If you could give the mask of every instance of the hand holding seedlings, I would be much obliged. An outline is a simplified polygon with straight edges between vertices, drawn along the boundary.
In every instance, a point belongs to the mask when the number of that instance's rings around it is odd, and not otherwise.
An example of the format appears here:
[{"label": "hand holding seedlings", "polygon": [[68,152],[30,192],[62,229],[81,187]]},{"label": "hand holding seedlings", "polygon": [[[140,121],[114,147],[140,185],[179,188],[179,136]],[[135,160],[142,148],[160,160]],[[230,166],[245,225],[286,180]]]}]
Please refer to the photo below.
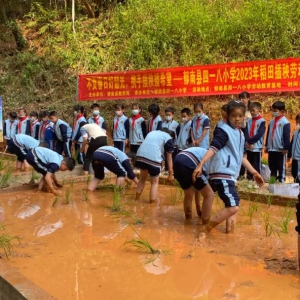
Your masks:
[{"label": "hand holding seedlings", "polygon": [[253,177],[258,186],[263,186],[264,182],[264,180],[260,174],[256,172],[256,173],[253,174]]}]

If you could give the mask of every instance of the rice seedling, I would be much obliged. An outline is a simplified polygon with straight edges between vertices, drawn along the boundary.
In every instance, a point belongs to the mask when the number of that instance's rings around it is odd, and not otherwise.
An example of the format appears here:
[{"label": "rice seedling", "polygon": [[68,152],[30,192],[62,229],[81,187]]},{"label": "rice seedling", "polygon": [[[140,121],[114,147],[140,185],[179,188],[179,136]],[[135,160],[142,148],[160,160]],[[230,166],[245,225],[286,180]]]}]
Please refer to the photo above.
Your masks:
[{"label": "rice seedling", "polygon": [[3,174],[0,180],[0,188],[4,188],[8,186],[8,182],[11,176],[11,171],[7,171],[7,172]]},{"label": "rice seedling", "polygon": [[273,196],[270,194],[265,194],[266,203],[267,205],[267,209],[271,207],[273,200]]},{"label": "rice seedling", "polygon": [[255,212],[257,212],[259,207],[257,203],[255,202],[250,201],[248,209],[249,222],[250,226],[252,223],[252,219]]},{"label": "rice seedling", "polygon": [[280,237],[280,233],[278,231],[275,227],[274,224],[271,223],[270,217],[271,217],[269,212],[264,212],[260,214],[263,220],[264,224],[263,223],[264,227],[265,234],[268,238],[269,237],[273,234],[277,234],[279,238]]},{"label": "rice seedling", "polygon": [[134,238],[125,242],[123,245],[124,247],[129,245],[137,249],[137,250],[141,250],[151,254],[159,254],[160,252],[160,250],[156,249],[153,248],[147,239],[142,238],[138,232],[133,228],[132,228],[135,232],[138,237],[139,238]]},{"label": "rice seedling", "polygon": [[119,211],[114,213],[114,215],[119,216],[126,216],[124,217],[132,218],[133,220],[133,224],[136,225],[140,225],[144,223],[145,213],[141,219],[137,214],[132,213],[128,211],[122,210]]},{"label": "rice seedling", "polygon": [[120,189],[116,186],[114,186],[113,205],[112,203],[111,212],[117,212],[121,211],[121,206],[122,208],[121,201],[121,196]]},{"label": "rice seedling", "polygon": [[268,165],[268,159],[263,157],[261,160],[261,164],[266,165]]},{"label": "rice seedling", "polygon": [[100,190],[98,189],[103,190],[109,190],[113,191],[115,189],[115,185],[111,184],[104,185],[102,184],[100,185],[95,189]]},{"label": "rice seedling", "polygon": [[35,183],[35,181],[39,179],[39,177],[36,171],[34,170],[31,171],[31,176],[30,183]]},{"label": "rice seedling", "polygon": [[70,183],[70,185],[73,189],[75,181],[74,178],[71,178]]},{"label": "rice seedling", "polygon": [[56,196],[52,204],[52,207],[54,207],[58,201],[58,198],[60,197]]},{"label": "rice seedling", "polygon": [[82,191],[83,196],[83,200],[86,201],[90,200],[89,199],[88,194],[89,193],[85,190]]},{"label": "rice seedling", "polygon": [[[7,258],[8,259],[10,255],[14,254],[13,253],[14,248],[13,241],[18,240],[16,241],[20,241],[20,237],[16,236],[11,236],[7,234],[5,232],[0,235],[0,250],[1,248],[4,252]],[[0,230],[4,231],[5,230],[5,226],[1,224],[0,225]]]},{"label": "rice seedling", "polygon": [[289,201],[286,206],[283,214],[281,218],[278,222],[277,224],[283,233],[288,233],[288,226],[291,220],[292,220],[293,210],[291,207],[291,202]]},{"label": "rice seedling", "polygon": [[86,184],[88,185],[90,183],[91,179],[91,175],[88,175],[86,179]]},{"label": "rice seedling", "polygon": [[274,176],[270,176],[270,179],[268,181],[269,184],[275,184],[277,180],[278,179]]},{"label": "rice seedling", "polygon": [[65,184],[65,178],[64,177],[61,184],[63,188]]},{"label": "rice seedling", "polygon": [[66,189],[65,196],[66,204],[69,204],[70,202],[70,198],[71,190],[70,189]]},{"label": "rice seedling", "polygon": [[4,170],[6,167],[7,166],[4,162],[4,160],[0,159],[0,172]]}]

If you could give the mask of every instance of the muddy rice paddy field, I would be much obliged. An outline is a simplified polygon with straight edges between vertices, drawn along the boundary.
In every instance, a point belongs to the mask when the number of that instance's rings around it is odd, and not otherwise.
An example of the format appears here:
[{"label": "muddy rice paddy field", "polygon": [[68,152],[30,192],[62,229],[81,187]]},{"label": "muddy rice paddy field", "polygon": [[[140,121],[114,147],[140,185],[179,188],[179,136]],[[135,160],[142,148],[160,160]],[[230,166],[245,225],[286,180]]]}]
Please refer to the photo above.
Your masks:
[{"label": "muddy rice paddy field", "polygon": [[[193,220],[189,223],[185,222],[182,207],[182,195],[178,187],[160,186],[160,200],[155,204],[147,204],[149,184],[144,192],[140,202],[134,201],[135,188],[128,187],[120,198],[119,212],[112,212],[113,200],[118,198],[110,187],[100,189],[90,196],[85,193],[86,183],[64,185],[63,195],[56,199],[52,194],[29,191],[0,194],[0,218],[2,223],[7,225],[7,232],[21,237],[20,244],[15,243],[15,254],[8,260],[8,264],[16,268],[24,275],[58,300],[131,299],[179,299],[261,299],[265,300],[300,299],[300,283],[297,267],[297,235],[294,229],[295,225],[294,208],[288,204],[283,207],[242,200],[235,234],[225,235],[223,225],[212,231],[207,237],[200,236],[198,220],[195,211]],[[134,247],[132,239],[149,244],[154,254]],[[219,210],[222,205],[220,199],[215,199],[213,211]]]}]

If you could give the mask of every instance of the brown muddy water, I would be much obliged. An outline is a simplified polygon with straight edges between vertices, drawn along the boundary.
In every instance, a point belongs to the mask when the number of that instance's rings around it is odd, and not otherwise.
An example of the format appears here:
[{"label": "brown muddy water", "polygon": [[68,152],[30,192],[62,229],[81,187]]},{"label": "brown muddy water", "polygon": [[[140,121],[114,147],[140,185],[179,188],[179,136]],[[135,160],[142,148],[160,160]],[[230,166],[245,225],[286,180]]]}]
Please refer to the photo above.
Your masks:
[{"label": "brown muddy water", "polygon": [[[141,202],[134,202],[134,188],[127,188],[122,198],[123,209],[143,219],[144,224],[134,225],[134,218],[112,215],[108,207],[112,204],[113,194],[112,190],[98,190],[85,201],[85,195],[82,191],[87,184],[76,184],[76,187],[65,186],[64,190],[70,189],[70,203],[66,204],[65,195],[61,196],[53,208],[54,195],[29,191],[20,193],[0,194],[0,216],[2,223],[7,224],[7,232],[21,237],[21,244],[15,246],[15,255],[7,262],[12,266],[17,267],[21,273],[59,300],[136,299],[169,299],[173,300],[198,299],[261,299],[265,300],[300,299],[300,282],[298,274],[296,258],[297,236],[294,230],[295,224],[294,209],[253,203],[242,201],[235,235],[226,235],[222,225],[205,238],[198,238],[198,227],[196,213],[190,224],[185,224],[179,189],[160,185],[160,201],[155,204],[147,204],[149,184],[143,194]],[[137,233],[143,238],[148,240],[154,249],[161,250],[160,254],[148,254],[130,247],[121,247],[125,242],[134,238],[138,238]],[[283,233],[278,224],[288,215],[288,233]],[[214,212],[221,208],[221,202],[215,200]],[[250,214],[254,212],[250,225]]]}]

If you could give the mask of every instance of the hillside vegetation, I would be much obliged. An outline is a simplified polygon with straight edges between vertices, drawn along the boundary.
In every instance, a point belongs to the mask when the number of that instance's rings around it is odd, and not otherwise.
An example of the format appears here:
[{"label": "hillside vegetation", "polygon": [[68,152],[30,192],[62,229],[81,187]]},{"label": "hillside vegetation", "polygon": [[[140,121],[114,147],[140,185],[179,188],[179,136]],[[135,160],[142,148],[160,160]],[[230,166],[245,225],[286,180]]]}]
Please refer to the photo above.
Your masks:
[{"label": "hillside vegetation", "polygon": [[[174,66],[292,57],[300,57],[300,1],[296,0],[172,0],[130,0],[119,3],[111,1],[104,10],[99,10],[95,19],[79,1],[77,5],[75,27],[75,33],[72,28],[71,6],[47,5],[31,1],[30,11],[17,20],[17,25],[24,39],[26,46],[20,48],[14,41],[11,27],[3,25],[0,29],[4,35],[0,38],[0,53],[1,57],[0,68],[0,93],[3,97],[5,110],[15,109],[21,105],[37,110],[44,108],[61,110],[67,118],[76,99],[76,75],[82,73],[152,68]],[[293,94],[283,94],[284,98],[291,99],[290,109],[295,113],[300,99]],[[112,102],[103,102],[103,111],[108,111]],[[159,100],[170,103],[173,99]],[[61,1],[52,1],[53,4]],[[150,101],[143,100],[146,104]]]}]

